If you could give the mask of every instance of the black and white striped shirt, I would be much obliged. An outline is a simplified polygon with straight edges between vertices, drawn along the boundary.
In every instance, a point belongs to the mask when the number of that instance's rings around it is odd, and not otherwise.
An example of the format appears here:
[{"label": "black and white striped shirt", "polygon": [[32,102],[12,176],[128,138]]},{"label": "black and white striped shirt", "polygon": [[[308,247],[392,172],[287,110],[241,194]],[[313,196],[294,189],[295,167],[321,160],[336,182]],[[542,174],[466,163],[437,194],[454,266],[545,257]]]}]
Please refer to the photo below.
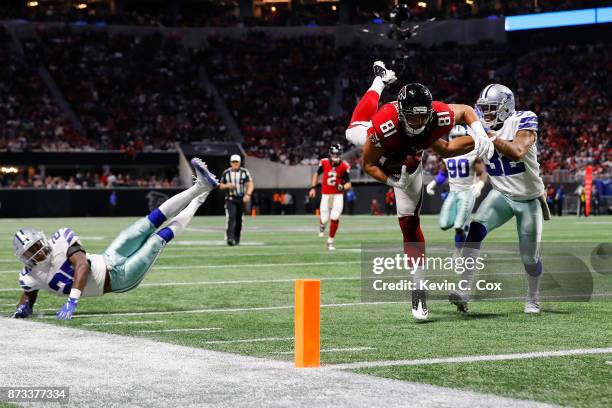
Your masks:
[{"label": "black and white striped shirt", "polygon": [[237,170],[234,170],[230,167],[224,171],[220,179],[221,183],[230,183],[236,186],[236,189],[232,189],[226,190],[226,198],[243,197],[247,190],[247,183],[251,180],[251,176],[249,171],[245,168],[241,167]]}]

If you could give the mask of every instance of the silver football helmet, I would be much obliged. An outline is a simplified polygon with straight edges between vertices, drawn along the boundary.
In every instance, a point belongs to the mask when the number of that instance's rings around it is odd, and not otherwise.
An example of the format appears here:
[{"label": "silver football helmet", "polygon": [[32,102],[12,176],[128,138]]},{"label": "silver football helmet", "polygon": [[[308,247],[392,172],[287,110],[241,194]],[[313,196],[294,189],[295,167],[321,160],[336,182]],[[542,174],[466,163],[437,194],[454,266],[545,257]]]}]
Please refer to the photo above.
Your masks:
[{"label": "silver football helmet", "polygon": [[499,84],[488,84],[482,91],[476,103],[476,108],[479,115],[485,126],[494,129],[499,128],[507,118],[511,116],[515,111],[515,99],[512,91],[506,86]]},{"label": "silver football helmet", "polygon": [[14,252],[17,258],[28,267],[31,268],[35,266],[44,264],[50,261],[50,256],[52,249],[43,232],[32,228],[25,228],[17,231],[14,236],[13,243]]}]

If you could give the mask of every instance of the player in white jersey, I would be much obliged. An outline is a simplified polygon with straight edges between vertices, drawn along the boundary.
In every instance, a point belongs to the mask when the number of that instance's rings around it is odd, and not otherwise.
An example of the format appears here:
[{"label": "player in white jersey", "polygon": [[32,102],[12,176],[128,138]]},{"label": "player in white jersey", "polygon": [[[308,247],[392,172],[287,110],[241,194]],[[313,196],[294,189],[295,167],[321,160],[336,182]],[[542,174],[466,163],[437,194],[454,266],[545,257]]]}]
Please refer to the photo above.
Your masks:
[{"label": "player in white jersey", "polygon": [[[550,215],[544,198],[545,188],[539,173],[536,143],[538,128],[538,119],[536,113],[529,111],[515,111],[514,95],[510,89],[500,84],[491,84],[483,89],[476,104],[485,128],[489,128],[489,134],[494,140],[495,152],[486,166],[493,189],[479,207],[471,222],[462,255],[467,258],[476,258],[479,254],[481,243],[489,232],[509,221],[512,217],[516,217],[520,251],[528,282],[528,291],[524,311],[529,314],[540,312],[539,297],[539,284],[543,269],[540,257],[540,243],[543,226],[543,219],[548,219]],[[448,299],[462,312],[467,312],[468,290],[451,292]],[[467,269],[461,278],[467,282],[466,288],[470,288],[474,277],[474,269]]]},{"label": "player in white jersey", "polygon": [[[19,283],[23,291],[13,317],[24,318],[31,316],[39,290],[44,290],[60,296],[68,295],[68,300],[57,313],[57,318],[61,320],[71,319],[81,297],[100,296],[109,292],[126,292],[138,286],[159,256],[168,242],[184,229],[212,190],[218,186],[217,180],[200,159],[195,158],[191,162],[195,169],[197,176],[194,185],[164,202],[161,206],[120,233],[103,254],[99,255],[86,253],[78,236],[69,228],[60,228],[48,241],[43,232],[30,228],[24,228],[17,231],[12,242],[17,258],[25,264],[19,276]],[[167,226],[158,230],[166,220],[170,220]]]},{"label": "player in white jersey", "polygon": [[[453,227],[455,231],[455,256],[458,256],[466,237],[465,228],[469,217],[471,214],[476,200],[480,195],[486,181],[487,176],[484,164],[474,150],[466,154],[450,158],[444,158],[444,169],[439,172],[435,179],[426,186],[426,193],[434,196],[436,184],[442,185],[448,179],[450,190],[444,202],[440,212],[439,223],[441,229],[446,230]],[[463,125],[455,125],[449,134],[449,141],[456,137],[467,136],[472,130]]]}]

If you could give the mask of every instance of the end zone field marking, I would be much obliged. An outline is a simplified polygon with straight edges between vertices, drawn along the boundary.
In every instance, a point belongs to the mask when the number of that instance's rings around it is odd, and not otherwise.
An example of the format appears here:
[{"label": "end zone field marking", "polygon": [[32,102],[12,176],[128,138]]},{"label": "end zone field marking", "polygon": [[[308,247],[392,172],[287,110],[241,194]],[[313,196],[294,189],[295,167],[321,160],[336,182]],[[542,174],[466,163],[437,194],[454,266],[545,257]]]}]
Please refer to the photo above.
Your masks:
[{"label": "end zone field marking", "polygon": [[212,327],[214,328],[193,328],[171,329],[149,330],[142,330],[135,332],[138,333],[156,333],[177,332],[191,332],[210,331],[223,330],[220,328]]},{"label": "end zone field marking", "polygon": [[315,266],[330,265],[353,264],[361,264],[363,261],[334,261],[332,262],[309,262],[287,263],[278,263],[256,264],[238,264],[216,265],[193,265],[171,266],[154,266],[152,270],[170,270],[193,269],[203,269],[226,268],[230,268],[234,269],[239,268],[270,267],[281,266]]},{"label": "end zone field marking", "polygon": [[602,354],[608,354],[612,353],[612,347],[607,348],[572,349],[568,350],[548,351],[507,354],[490,355],[438,358],[407,360],[394,360],[368,361],[342,364],[330,365],[325,367],[329,369],[353,369],[397,366],[426,365],[437,364],[460,363],[467,363],[487,361],[497,361],[514,360],[549,357],[559,357],[577,355]]},{"label": "end zone field marking", "polygon": [[90,323],[86,323],[82,325],[84,326],[100,326],[121,325],[143,324],[146,324],[164,323],[167,321],[163,320],[148,320],[143,321],[126,321],[110,322]]},{"label": "end zone field marking", "polygon": [[[152,283],[139,285],[139,287],[179,286],[204,285],[224,285],[241,284],[264,283],[286,283],[293,282],[299,278],[285,278],[283,279],[272,279],[250,280],[239,280],[217,281],[182,282],[172,282]],[[354,277],[321,277],[316,279],[324,281],[358,280],[362,278],[353,276]],[[12,303],[11,306],[15,306]]]},{"label": "end zone field marking", "polygon": [[[294,309],[294,305],[283,305],[279,306],[250,307],[234,308],[199,309],[197,309],[170,311],[155,311],[133,312],[124,312],[101,314],[103,313],[91,314],[86,314],[74,315],[73,318],[109,317],[118,316],[132,316],[155,315],[162,315],[202,313],[219,313],[250,312],[282,310],[289,310]],[[363,306],[379,305],[398,304],[406,304],[411,303],[406,301],[399,301],[395,302],[369,302],[349,303],[327,304],[322,304],[321,308]],[[43,319],[55,319],[55,315],[36,316]]]},{"label": "end zone field marking", "polygon": [[293,340],[293,337],[270,337],[266,338],[257,338],[247,339],[225,340],[218,340],[204,341],[203,344],[223,344],[246,343],[258,342],[279,341],[286,341]]},{"label": "end zone field marking", "polygon": [[[369,351],[376,350],[376,348],[370,347],[355,347],[351,348],[338,348],[322,349],[319,351],[323,353],[327,352],[329,353],[340,352],[344,352],[365,351]],[[285,355],[283,354],[291,355],[295,352],[293,351],[283,351],[281,352],[272,352],[269,354],[278,354]]]}]

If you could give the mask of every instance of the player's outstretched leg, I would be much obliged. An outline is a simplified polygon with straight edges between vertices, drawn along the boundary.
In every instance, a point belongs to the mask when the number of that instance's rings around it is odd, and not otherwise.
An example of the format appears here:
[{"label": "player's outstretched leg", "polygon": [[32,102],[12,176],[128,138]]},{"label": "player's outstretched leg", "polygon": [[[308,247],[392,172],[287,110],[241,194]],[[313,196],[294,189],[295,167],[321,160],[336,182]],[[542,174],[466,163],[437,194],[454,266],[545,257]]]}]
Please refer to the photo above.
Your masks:
[{"label": "player's outstretched leg", "polygon": [[200,159],[195,158],[191,161],[196,173],[196,181],[191,187],[165,201],[161,206],[154,210],[147,216],[140,219],[120,233],[112,242],[104,253],[104,257],[107,265],[111,266],[123,263],[125,259],[138,250],[144,243],[155,231],[159,227],[169,218],[173,217],[196,197],[202,194],[209,192],[218,186],[218,182],[213,174],[209,172],[206,166]]},{"label": "player's outstretched leg", "polygon": [[[480,249],[483,241],[489,232],[504,224],[514,216],[514,211],[505,197],[498,191],[492,190],[482,203],[472,221],[461,253],[461,257],[476,259],[480,254]],[[471,288],[475,275],[475,267],[469,268],[466,267],[461,276],[462,286],[466,290],[451,291],[449,295],[449,301],[457,307],[458,311],[463,312],[467,312],[468,308],[469,294],[469,288]]]},{"label": "player's outstretched leg", "polygon": [[396,80],[395,73],[391,70],[387,69],[382,61],[375,61],[374,68],[375,77],[371,86],[361,99],[353,112],[350,123],[345,133],[346,138],[351,143],[360,146],[365,145],[367,134],[367,130],[371,125],[370,123],[371,119],[377,111],[381,94],[384,89],[385,85],[392,83]]},{"label": "player's outstretched leg", "polygon": [[115,266],[110,272],[111,278],[112,292],[126,292],[138,286],[157,259],[161,254],[167,243],[184,230],[195,214],[197,210],[204,202],[209,194],[208,191],[195,198],[163,228],[156,233],[150,236],[139,249],[127,258],[124,263]]}]

